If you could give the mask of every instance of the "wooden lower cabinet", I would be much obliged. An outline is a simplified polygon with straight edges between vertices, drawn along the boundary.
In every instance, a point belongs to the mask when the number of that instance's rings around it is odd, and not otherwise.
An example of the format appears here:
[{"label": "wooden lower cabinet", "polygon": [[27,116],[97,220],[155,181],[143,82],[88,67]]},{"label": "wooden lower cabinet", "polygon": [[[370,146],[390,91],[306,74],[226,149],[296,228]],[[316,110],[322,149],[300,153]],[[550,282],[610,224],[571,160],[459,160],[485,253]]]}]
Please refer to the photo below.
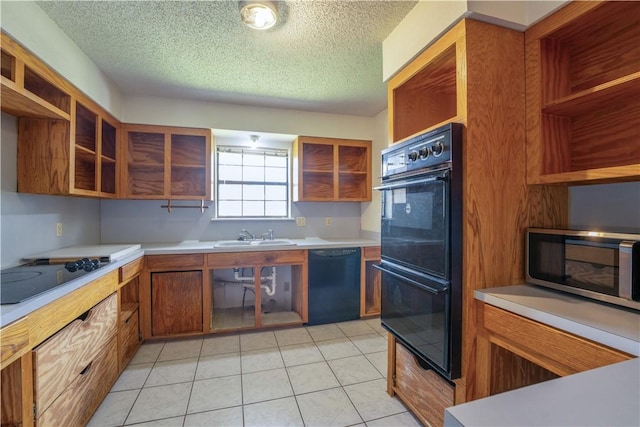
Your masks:
[{"label": "wooden lower cabinet", "polygon": [[402,345],[395,341],[393,337],[389,334],[389,367],[391,371],[388,376],[388,393],[397,395],[422,423],[428,426],[442,426],[444,422],[444,409],[455,404],[455,387],[445,380],[431,368],[422,366],[416,357]]},{"label": "wooden lower cabinet", "polygon": [[119,372],[125,368],[140,346],[142,342],[142,335],[140,329],[140,279],[142,270],[144,266],[144,258],[141,257],[119,268],[120,278],[120,288],[118,289],[119,307],[118,332]]},{"label": "wooden lower cabinet", "polygon": [[203,332],[203,271],[170,271],[168,272],[157,272],[151,273],[151,333],[152,337],[169,336],[179,334]]},{"label": "wooden lower cabinet", "polygon": [[366,247],[362,248],[361,270],[361,299],[360,316],[364,317],[380,315],[381,309],[381,272],[373,266],[380,263],[381,253],[381,249],[379,245],[374,247]]},{"label": "wooden lower cabinet", "polygon": [[37,427],[82,426],[87,424],[93,414],[118,378],[117,340],[114,335],[111,340],[96,357],[57,398],[51,405],[36,421]]},{"label": "wooden lower cabinet", "polygon": [[117,378],[118,374],[117,345],[117,297],[114,293],[69,324],[33,350],[33,395],[35,406],[35,418],[38,426],[81,426],[86,424]]},{"label": "wooden lower cabinet", "polygon": [[476,300],[477,324],[480,332],[477,338],[476,373],[476,398],[481,398],[559,377],[569,375],[631,359],[632,355],[620,351],[524,317],[491,305]]}]

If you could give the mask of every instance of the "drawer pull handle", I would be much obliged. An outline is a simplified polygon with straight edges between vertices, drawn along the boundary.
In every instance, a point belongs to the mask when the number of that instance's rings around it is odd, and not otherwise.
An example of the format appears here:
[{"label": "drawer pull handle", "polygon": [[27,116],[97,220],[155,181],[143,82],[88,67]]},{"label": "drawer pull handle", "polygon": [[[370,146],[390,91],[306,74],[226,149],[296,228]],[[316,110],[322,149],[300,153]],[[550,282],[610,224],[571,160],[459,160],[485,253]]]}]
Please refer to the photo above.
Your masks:
[{"label": "drawer pull handle", "polygon": [[93,361],[89,363],[80,373],[80,375],[85,375],[90,369],[92,365]]},{"label": "drawer pull handle", "polygon": [[90,309],[78,316],[76,320],[79,320],[83,322],[86,320],[89,315],[91,311],[91,309]]}]

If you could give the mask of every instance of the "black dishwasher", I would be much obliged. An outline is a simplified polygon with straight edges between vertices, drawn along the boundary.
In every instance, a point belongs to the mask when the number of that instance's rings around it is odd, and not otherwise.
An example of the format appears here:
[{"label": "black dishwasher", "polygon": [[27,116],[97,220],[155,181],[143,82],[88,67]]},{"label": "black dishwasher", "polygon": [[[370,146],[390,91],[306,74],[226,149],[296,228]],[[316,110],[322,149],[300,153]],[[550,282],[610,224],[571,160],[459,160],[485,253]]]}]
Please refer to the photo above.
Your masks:
[{"label": "black dishwasher", "polygon": [[342,249],[326,249],[310,250],[308,254],[308,325],[314,325],[353,320],[359,318],[360,304],[360,276],[361,272],[360,261],[361,252],[360,248],[346,248]]}]

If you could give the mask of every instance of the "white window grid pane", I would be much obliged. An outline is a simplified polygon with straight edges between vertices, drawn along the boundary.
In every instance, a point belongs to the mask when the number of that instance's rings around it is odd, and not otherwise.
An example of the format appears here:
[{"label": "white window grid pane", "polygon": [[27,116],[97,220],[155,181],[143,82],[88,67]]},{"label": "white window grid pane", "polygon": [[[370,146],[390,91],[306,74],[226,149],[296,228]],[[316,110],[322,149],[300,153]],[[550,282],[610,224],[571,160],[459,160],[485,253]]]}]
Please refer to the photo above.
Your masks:
[{"label": "white window grid pane", "polygon": [[218,152],[218,165],[242,165],[242,153]]},{"label": "white window grid pane", "polygon": [[265,216],[265,206],[264,201],[254,201],[244,200],[242,203],[243,216],[254,217],[260,217]]},{"label": "white window grid pane", "polygon": [[218,147],[218,217],[287,217],[289,213],[289,203],[288,150],[269,150],[254,152],[249,152],[242,148]]},{"label": "white window grid pane", "polygon": [[218,187],[218,198],[221,200],[242,200],[242,185],[238,184],[224,184],[220,183]]},{"label": "white window grid pane", "polygon": [[287,197],[288,193],[287,190],[287,186],[283,185],[269,185],[265,187],[265,192],[268,196],[268,200],[283,201],[287,202]]},{"label": "white window grid pane", "polygon": [[277,216],[285,216],[287,213],[287,205],[286,201],[265,201],[265,215],[274,217]]},{"label": "white window grid pane", "polygon": [[242,200],[265,201],[265,186],[263,185],[246,184],[242,186]]},{"label": "white window grid pane", "polygon": [[264,170],[265,177],[265,181],[270,182],[280,182],[284,183],[287,182],[287,178],[288,176],[286,168],[280,168],[266,167]]},{"label": "white window grid pane", "polygon": [[239,165],[218,165],[218,178],[220,182],[229,181],[241,181],[243,174],[243,167]]},{"label": "white window grid pane", "polygon": [[218,200],[218,215],[225,217],[231,217],[242,216],[242,201],[230,201]]}]

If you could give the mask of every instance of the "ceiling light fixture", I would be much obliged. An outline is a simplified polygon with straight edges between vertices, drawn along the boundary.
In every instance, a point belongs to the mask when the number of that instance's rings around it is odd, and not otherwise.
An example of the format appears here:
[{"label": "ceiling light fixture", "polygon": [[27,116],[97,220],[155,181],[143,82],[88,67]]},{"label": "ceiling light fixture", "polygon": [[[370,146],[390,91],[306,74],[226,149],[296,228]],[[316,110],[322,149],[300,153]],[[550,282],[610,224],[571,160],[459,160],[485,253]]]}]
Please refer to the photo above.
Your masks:
[{"label": "ceiling light fixture", "polygon": [[250,1],[241,3],[242,5],[240,12],[242,21],[249,27],[253,29],[264,30],[273,27],[277,21],[277,16],[276,7],[271,1]]}]

